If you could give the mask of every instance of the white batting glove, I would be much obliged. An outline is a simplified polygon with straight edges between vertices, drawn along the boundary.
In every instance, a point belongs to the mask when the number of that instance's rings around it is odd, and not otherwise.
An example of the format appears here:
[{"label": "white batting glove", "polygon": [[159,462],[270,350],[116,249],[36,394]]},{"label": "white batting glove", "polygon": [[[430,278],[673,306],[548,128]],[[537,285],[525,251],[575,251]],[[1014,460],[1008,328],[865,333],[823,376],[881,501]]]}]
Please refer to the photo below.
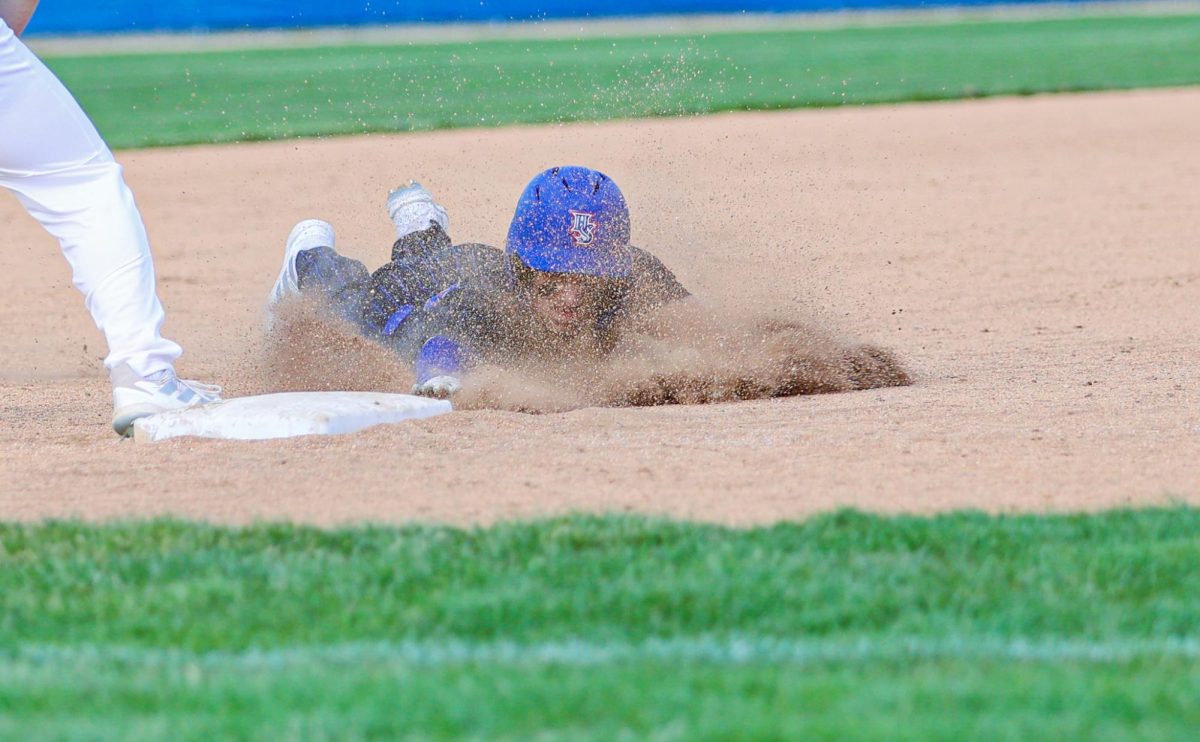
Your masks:
[{"label": "white batting glove", "polygon": [[459,391],[462,387],[460,380],[453,376],[447,375],[441,375],[429,379],[422,383],[418,383],[413,386],[411,393],[415,395],[440,399],[446,399]]}]

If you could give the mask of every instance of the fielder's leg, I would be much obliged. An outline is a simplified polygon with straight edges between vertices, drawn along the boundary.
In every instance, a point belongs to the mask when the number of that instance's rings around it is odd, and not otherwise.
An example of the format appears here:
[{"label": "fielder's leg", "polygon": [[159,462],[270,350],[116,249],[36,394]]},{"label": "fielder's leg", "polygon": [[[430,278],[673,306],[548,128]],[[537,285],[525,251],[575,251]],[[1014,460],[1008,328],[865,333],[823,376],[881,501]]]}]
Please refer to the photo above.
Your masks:
[{"label": "fielder's leg", "polygon": [[[74,286],[84,295],[86,306],[108,342],[109,353],[104,362],[117,388],[133,389],[139,383],[139,392],[114,393],[116,408],[136,403],[144,414],[216,399],[211,389],[175,385],[173,366],[182,349],[159,333],[165,314],[156,294],[154,269],[144,225],[118,164],[96,130],[69,92],[0,20],[0,185],[12,190],[25,207],[58,241],[72,269]],[[134,417],[114,415],[114,428],[119,420],[128,429]]]}]

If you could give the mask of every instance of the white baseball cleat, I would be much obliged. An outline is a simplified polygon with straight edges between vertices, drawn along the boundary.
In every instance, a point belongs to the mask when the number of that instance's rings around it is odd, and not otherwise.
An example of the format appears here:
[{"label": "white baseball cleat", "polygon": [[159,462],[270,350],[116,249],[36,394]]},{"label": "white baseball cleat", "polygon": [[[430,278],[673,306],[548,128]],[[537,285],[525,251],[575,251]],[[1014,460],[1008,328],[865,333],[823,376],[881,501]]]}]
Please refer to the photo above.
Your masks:
[{"label": "white baseball cleat", "polygon": [[444,232],[448,232],[448,213],[444,208],[435,202],[431,193],[416,181],[410,181],[408,186],[395,189],[388,194],[386,205],[389,217],[395,226],[397,239],[401,239],[409,234],[430,228],[432,222],[438,224]]},{"label": "white baseball cleat", "polygon": [[133,424],[137,419],[158,413],[220,401],[221,387],[190,380],[180,380],[172,369],[167,369],[146,377],[139,376],[125,363],[113,369],[110,375],[113,385],[114,411],[112,421],[113,428],[118,435],[127,437],[133,435]]},{"label": "white baseball cleat", "polygon": [[319,247],[335,247],[336,238],[333,226],[328,222],[318,219],[307,219],[299,222],[292,229],[287,239],[284,258],[280,273],[268,297],[266,312],[266,328],[269,333],[274,323],[273,307],[288,296],[298,295],[300,291],[298,274],[295,261],[300,252]]}]

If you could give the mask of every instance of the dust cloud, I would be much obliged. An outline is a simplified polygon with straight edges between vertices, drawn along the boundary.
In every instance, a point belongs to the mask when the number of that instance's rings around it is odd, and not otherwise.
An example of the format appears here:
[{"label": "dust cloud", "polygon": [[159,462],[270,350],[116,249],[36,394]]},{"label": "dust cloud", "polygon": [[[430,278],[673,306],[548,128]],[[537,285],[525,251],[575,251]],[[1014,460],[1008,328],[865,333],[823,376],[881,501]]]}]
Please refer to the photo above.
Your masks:
[{"label": "dust cloud", "polygon": [[234,375],[236,383],[229,385],[247,394],[299,391],[351,391],[408,392],[415,380],[412,370],[389,350],[361,336],[351,324],[331,316],[315,301],[301,297],[282,302],[274,308],[275,320],[271,330],[266,334],[261,350],[256,350]]},{"label": "dust cloud", "polygon": [[[892,352],[882,348],[843,341],[827,331],[779,312],[756,312],[741,316],[717,315],[691,300],[659,309],[624,331],[605,354],[534,353],[503,366],[481,366],[470,371],[454,401],[458,409],[491,409],[543,413],[597,406],[617,407],[709,403],[838,392],[907,385],[912,377]],[[411,368],[383,346],[361,337],[352,325],[324,314],[315,304],[298,299],[278,308],[274,330],[265,338],[265,348],[245,385],[257,392],[325,390],[408,392],[414,380]]]}]

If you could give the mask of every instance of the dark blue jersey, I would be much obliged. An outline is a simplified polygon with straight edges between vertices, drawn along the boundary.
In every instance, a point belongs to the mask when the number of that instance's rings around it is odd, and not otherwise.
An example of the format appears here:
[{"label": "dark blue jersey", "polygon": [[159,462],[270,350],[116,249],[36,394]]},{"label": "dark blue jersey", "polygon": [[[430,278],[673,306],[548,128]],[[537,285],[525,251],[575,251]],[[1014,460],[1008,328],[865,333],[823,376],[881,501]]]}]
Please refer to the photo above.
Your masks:
[{"label": "dark blue jersey", "polygon": [[452,287],[460,287],[466,284],[490,285],[498,282],[505,269],[505,254],[497,249],[481,244],[453,244],[447,234],[436,225],[427,230],[411,234],[397,241],[392,247],[392,259],[373,273],[361,307],[362,323],[381,338],[392,338],[409,317]]},{"label": "dark blue jersey", "polygon": [[[392,260],[373,273],[361,305],[362,326],[417,367],[419,381],[441,374],[454,374],[478,362],[505,364],[537,351],[540,344],[530,320],[529,298],[522,296],[520,272],[505,251],[482,244],[453,244],[438,226],[408,236],[394,244]],[[587,329],[596,335],[597,348],[610,344],[626,323],[657,307],[690,295],[661,261],[642,249],[633,248],[633,269],[628,278],[608,281],[595,326]]]}]

